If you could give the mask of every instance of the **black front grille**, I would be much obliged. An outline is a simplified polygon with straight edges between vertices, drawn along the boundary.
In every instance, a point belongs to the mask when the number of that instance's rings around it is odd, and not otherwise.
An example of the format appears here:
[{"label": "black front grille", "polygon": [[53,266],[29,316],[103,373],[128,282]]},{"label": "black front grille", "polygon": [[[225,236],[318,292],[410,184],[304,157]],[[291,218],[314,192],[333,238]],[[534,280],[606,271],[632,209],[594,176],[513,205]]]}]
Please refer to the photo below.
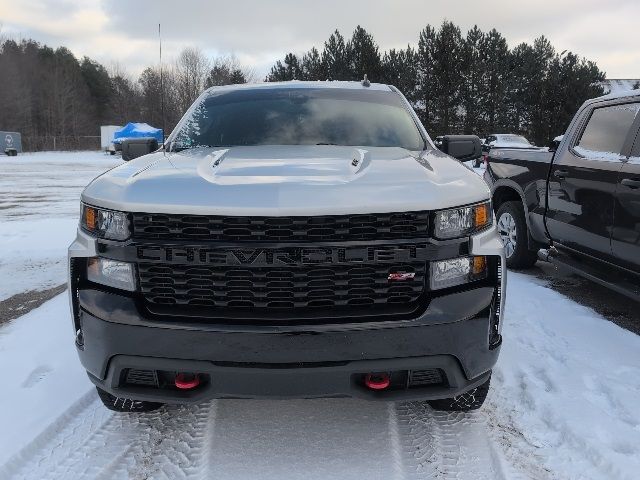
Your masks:
[{"label": "black front grille", "polygon": [[429,219],[429,212],[408,212],[402,213],[364,214],[321,216],[246,217],[230,216],[211,216],[133,213],[133,237],[137,239],[149,239],[231,241],[299,242],[380,240],[423,238],[428,237]]},{"label": "black front grille", "polygon": [[[374,263],[279,266],[220,266],[142,263],[138,264],[141,291],[148,304],[158,306],[214,307],[217,311],[242,310],[250,315],[256,315],[256,309],[266,309],[270,312],[295,309],[297,315],[300,310],[308,309],[323,315],[331,312],[323,309],[341,309],[345,317],[350,315],[348,309],[371,309],[370,314],[380,307],[389,306],[402,310],[418,304],[425,287],[426,262],[422,261],[409,261],[401,263]],[[399,281],[389,280],[389,273],[414,273],[414,277]]]}]

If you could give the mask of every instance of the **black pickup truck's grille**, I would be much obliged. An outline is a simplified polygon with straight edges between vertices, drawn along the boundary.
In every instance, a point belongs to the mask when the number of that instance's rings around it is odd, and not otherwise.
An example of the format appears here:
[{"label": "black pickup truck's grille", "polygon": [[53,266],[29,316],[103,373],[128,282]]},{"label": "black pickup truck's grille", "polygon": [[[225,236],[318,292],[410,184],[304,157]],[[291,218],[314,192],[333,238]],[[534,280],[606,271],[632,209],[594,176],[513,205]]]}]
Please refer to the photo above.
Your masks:
[{"label": "black pickup truck's grille", "polygon": [[133,213],[133,238],[141,239],[191,240],[195,239],[215,241],[254,241],[277,242],[289,241],[296,242],[383,240],[400,239],[423,238],[428,236],[429,220],[429,212],[408,212],[402,213],[362,214],[322,216],[247,217],[229,216],[209,216]]},{"label": "black pickup truck's grille", "polygon": [[[145,263],[138,263],[140,286],[145,300],[153,305],[203,307],[221,307],[225,310],[234,309],[245,309],[255,315],[255,309],[315,309],[322,315],[333,313],[322,309],[337,307],[374,307],[385,305],[406,309],[409,305],[417,303],[424,290],[426,265],[425,261],[409,261],[397,264],[386,263],[336,264],[259,267],[251,266],[216,266]],[[415,278],[399,281],[389,281],[389,273],[415,273]],[[349,317],[348,310],[343,312]]]}]

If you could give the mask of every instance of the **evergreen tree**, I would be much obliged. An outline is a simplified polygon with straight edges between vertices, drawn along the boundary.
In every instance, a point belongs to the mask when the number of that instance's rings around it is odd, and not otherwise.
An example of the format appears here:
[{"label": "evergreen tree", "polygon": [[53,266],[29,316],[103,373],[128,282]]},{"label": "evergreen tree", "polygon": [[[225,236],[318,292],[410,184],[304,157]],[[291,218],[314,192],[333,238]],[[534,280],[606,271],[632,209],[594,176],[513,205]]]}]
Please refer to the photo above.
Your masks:
[{"label": "evergreen tree", "polygon": [[351,79],[351,63],[344,39],[344,38],[337,29],[324,44],[324,49],[321,55],[323,66],[328,80],[347,80]]},{"label": "evergreen tree", "polygon": [[233,64],[226,61],[219,61],[214,64],[207,77],[205,84],[206,88],[209,88],[213,86],[218,86],[248,83],[245,75],[240,68],[234,68]]},{"label": "evergreen tree", "polygon": [[548,75],[550,62],[556,54],[555,50],[549,41],[543,35],[534,41],[532,55],[522,74],[524,78],[523,83],[523,101],[524,105],[523,109],[527,112],[526,122],[523,126],[522,133],[526,133],[527,137],[536,144],[541,145],[546,145],[546,139],[544,133],[544,126],[549,120],[548,116],[549,114],[544,100],[545,92],[545,85]]},{"label": "evergreen tree", "polygon": [[112,92],[111,80],[107,71],[102,65],[85,56],[80,65],[80,69],[82,76],[92,98],[90,105],[94,110],[97,117],[100,122],[104,121],[108,114],[108,110]]},{"label": "evergreen tree", "polygon": [[441,134],[458,132],[459,128],[460,109],[462,101],[461,90],[463,77],[460,73],[463,57],[462,35],[459,28],[452,23],[444,21],[436,37],[435,46],[435,54],[433,68],[435,76],[435,88],[433,92],[436,98],[436,115],[438,126],[436,131]]},{"label": "evergreen tree", "polygon": [[346,49],[349,62],[350,77],[344,79],[355,80],[362,80],[365,74],[367,75],[369,80],[379,82],[382,77],[382,67],[380,55],[378,47],[373,38],[365,29],[358,25],[355,30],[350,41],[348,43]]},{"label": "evergreen tree", "polygon": [[292,53],[288,53],[285,57],[284,61],[277,61],[275,65],[272,68],[265,81],[271,82],[297,80],[302,79],[302,71],[299,60],[296,55]]},{"label": "evergreen tree", "polygon": [[484,38],[484,34],[476,25],[468,32],[464,43],[461,64],[462,83],[461,90],[463,112],[462,131],[466,134],[473,134],[484,131],[485,128],[481,102],[484,94],[484,79],[485,67],[482,61],[482,57],[481,46]]},{"label": "evergreen tree", "polygon": [[605,80],[605,75],[593,62],[582,59],[573,53],[569,52],[563,55],[556,55],[551,61],[549,67],[549,73],[546,78],[543,104],[547,111],[547,121],[542,124],[540,135],[533,139],[540,144],[546,144],[557,135],[563,134],[578,108],[586,99],[601,96],[604,92],[601,82]]},{"label": "evergreen tree", "polygon": [[481,100],[482,108],[486,117],[486,134],[497,133],[508,130],[507,110],[505,107],[507,99],[507,87],[506,82],[508,75],[509,50],[505,39],[497,30],[493,29],[480,41],[480,50],[482,54],[482,61],[486,68],[483,78],[483,96]]},{"label": "evergreen tree", "polygon": [[420,33],[419,38],[417,56],[417,78],[416,101],[414,106],[423,124],[427,130],[433,136],[437,135],[435,128],[437,124],[435,116],[435,107],[436,101],[434,92],[436,88],[436,76],[434,67],[436,52],[436,32],[431,26],[427,25]]},{"label": "evergreen tree", "polygon": [[392,49],[385,53],[382,59],[382,82],[396,86],[410,102],[415,103],[418,85],[417,82],[417,71],[418,63],[416,59],[417,54],[411,46],[407,46],[407,50],[398,50]]},{"label": "evergreen tree", "polygon": [[323,63],[320,54],[317,49],[314,47],[303,56],[301,64],[302,74],[302,79],[312,81],[323,80],[325,77],[325,72]]},{"label": "evergreen tree", "polygon": [[247,78],[244,72],[240,69],[235,69],[230,72],[229,80],[229,84],[242,84],[247,83]]}]

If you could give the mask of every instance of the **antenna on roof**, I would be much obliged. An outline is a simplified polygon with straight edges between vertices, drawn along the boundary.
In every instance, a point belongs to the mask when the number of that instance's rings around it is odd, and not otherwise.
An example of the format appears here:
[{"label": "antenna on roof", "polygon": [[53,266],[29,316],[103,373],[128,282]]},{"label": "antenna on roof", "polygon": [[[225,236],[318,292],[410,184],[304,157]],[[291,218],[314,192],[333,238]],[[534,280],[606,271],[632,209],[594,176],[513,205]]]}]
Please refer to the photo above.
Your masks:
[{"label": "antenna on roof", "polygon": [[161,29],[161,25],[159,22],[158,27],[159,49],[160,75],[160,85],[161,93],[160,91],[161,103],[161,125],[163,150],[166,154],[165,137],[165,120],[164,97],[163,70],[162,65],[162,52]]},{"label": "antenna on roof", "polygon": [[361,83],[362,83],[362,86],[367,87],[369,87],[371,84],[368,78],[367,74],[364,74],[364,77]]}]

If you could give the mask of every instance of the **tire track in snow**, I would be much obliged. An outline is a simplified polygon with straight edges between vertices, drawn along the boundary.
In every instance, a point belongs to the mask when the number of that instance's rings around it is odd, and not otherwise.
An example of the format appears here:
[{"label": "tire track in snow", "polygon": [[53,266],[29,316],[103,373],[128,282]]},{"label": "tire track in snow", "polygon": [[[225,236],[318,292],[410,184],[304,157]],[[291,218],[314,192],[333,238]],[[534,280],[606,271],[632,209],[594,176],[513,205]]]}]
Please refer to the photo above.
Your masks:
[{"label": "tire track in snow", "polygon": [[89,479],[204,479],[227,478],[242,479],[303,477],[307,479],[409,479],[416,478],[497,479],[504,478],[499,460],[488,434],[486,417],[483,413],[463,414],[435,412],[423,403],[413,402],[400,404],[343,399],[271,401],[267,400],[219,400],[195,406],[171,406],[146,414],[115,414],[105,409],[92,391],[74,405],[53,425],[26,447],[0,471],[0,478],[28,480]]},{"label": "tire track in snow", "polygon": [[209,411],[212,407],[211,403],[194,406],[168,406],[159,411],[146,414],[115,414],[105,409],[92,391],[90,403],[71,408],[57,424],[57,430],[47,431],[11,460],[4,471],[0,470],[0,478],[6,478],[47,480],[88,478],[97,479],[127,478],[134,479],[187,479],[200,477],[199,467],[203,462],[203,449],[205,436],[208,430]]},{"label": "tire track in snow", "polygon": [[506,478],[494,446],[488,432],[489,425],[483,412],[459,413],[440,412],[432,410],[425,402],[407,402],[396,404],[397,415],[403,439],[404,452],[407,457],[406,462],[407,477],[414,478],[471,479],[475,480],[486,479],[490,480]]}]

